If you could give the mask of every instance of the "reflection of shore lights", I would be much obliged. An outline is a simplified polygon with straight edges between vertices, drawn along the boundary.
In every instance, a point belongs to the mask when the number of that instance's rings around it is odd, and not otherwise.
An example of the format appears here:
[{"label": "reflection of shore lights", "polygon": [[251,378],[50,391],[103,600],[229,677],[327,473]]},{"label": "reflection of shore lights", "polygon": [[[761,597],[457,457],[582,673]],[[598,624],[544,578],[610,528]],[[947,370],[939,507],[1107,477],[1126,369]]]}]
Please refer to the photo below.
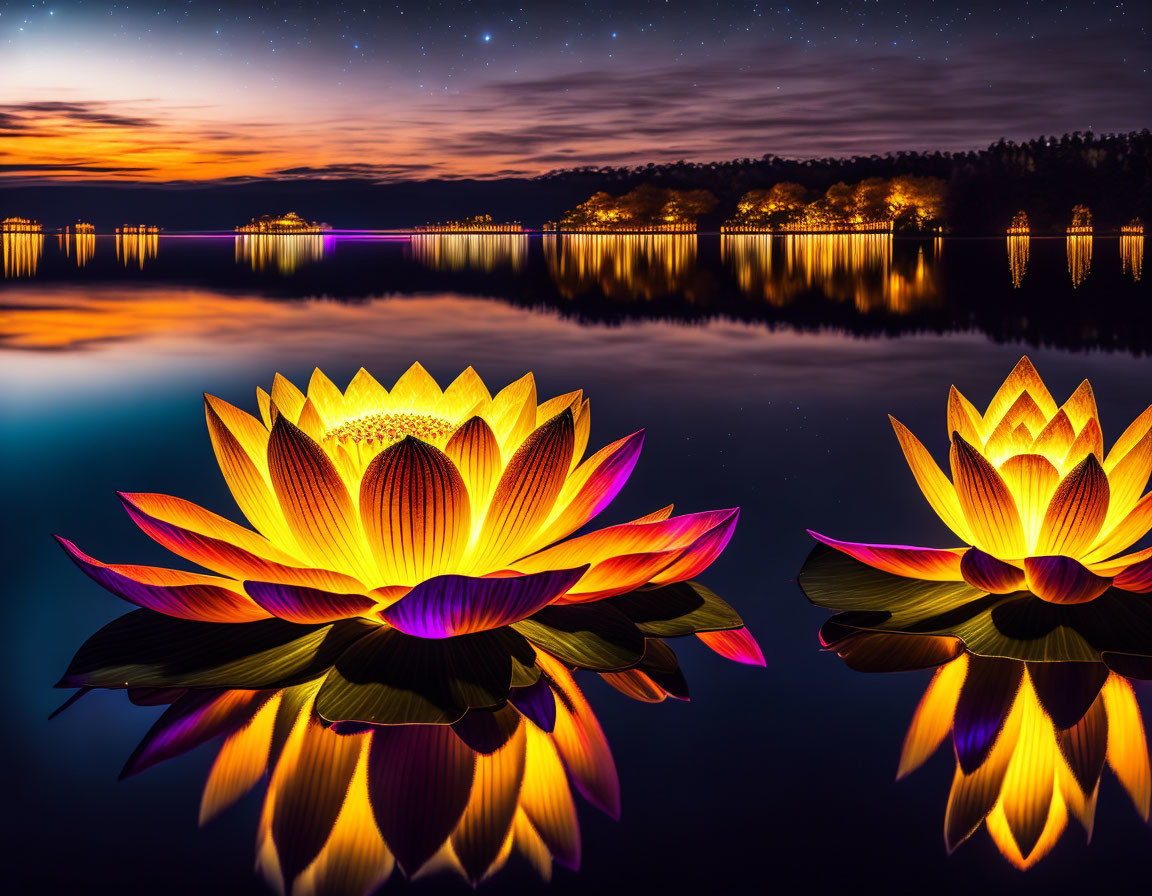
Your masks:
[{"label": "reflection of shore lights", "polygon": [[121,228],[117,230],[115,241],[117,258],[127,267],[134,263],[142,270],[146,262],[158,256],[159,240],[158,228],[139,227],[137,228]]},{"label": "reflection of shore lights", "polygon": [[597,288],[608,297],[624,299],[649,299],[682,291],[689,287],[697,264],[697,237],[685,234],[586,234],[547,235],[543,245],[549,271],[560,293],[568,299]]},{"label": "reflection of shore lights", "polygon": [[1125,235],[1120,238],[1120,250],[1122,269],[1123,273],[1131,276],[1134,281],[1140,281],[1142,274],[1142,264],[1144,249],[1144,235]]},{"label": "reflection of shore lights", "polygon": [[282,274],[290,274],[305,264],[322,259],[328,249],[327,238],[318,234],[290,233],[246,233],[235,236],[235,262],[248,263],[255,272],[275,270]]},{"label": "reflection of shore lights", "polygon": [[1015,289],[1020,287],[1028,265],[1030,254],[1030,236],[1014,234],[1007,237],[1007,243],[1008,259],[1012,284]]},{"label": "reflection of shore lights", "polygon": [[3,272],[6,278],[30,277],[36,274],[43,247],[44,237],[41,233],[26,231],[6,232],[0,233],[0,242],[2,242]]},{"label": "reflection of shore lights", "polygon": [[1089,275],[1092,261],[1093,237],[1089,235],[1070,235],[1066,237],[1066,244],[1067,264],[1073,287],[1079,287]]},{"label": "reflection of shore lights", "polygon": [[528,237],[522,234],[482,233],[449,233],[414,234],[409,241],[414,259],[434,270],[452,271],[477,270],[488,272],[503,268],[519,271],[525,267],[528,255]]}]

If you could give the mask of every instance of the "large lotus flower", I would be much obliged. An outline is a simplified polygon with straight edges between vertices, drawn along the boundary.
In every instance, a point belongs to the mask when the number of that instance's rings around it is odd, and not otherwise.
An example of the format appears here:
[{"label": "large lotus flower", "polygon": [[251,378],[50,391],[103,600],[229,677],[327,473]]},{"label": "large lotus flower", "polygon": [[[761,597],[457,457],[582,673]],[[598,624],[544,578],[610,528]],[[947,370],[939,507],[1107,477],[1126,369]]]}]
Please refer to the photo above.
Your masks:
[{"label": "large lotus flower", "polygon": [[206,417],[218,461],[237,503],[257,531],[249,530],[185,500],[156,494],[121,494],[129,515],[146,533],[171,551],[220,575],[101,563],[62,538],[61,545],[92,579],[132,603],[181,619],[217,623],[261,623],[275,617],[298,625],[327,626],[300,638],[300,657],[321,657],[333,667],[316,699],[317,710],[329,721],[451,724],[471,709],[496,705],[538,679],[537,648],[576,666],[620,674],[617,686],[644,689],[654,681],[642,668],[648,636],[695,634],[724,657],[763,664],[763,657],[733,610],[701,586],[682,584],[707,567],[730,540],[739,511],[725,510],[670,517],[670,506],[638,520],[568,538],[604,508],[622,487],[637,460],[643,433],[627,436],[583,460],[589,432],[589,404],[578,391],[538,404],[531,374],[492,396],[471,367],[443,391],[418,363],[388,391],[362,369],[343,393],[317,369],[305,394],[277,374],[270,393],[257,391],[263,422],[213,396],[206,396]]},{"label": "large lotus flower", "polygon": [[957,762],[945,818],[945,842],[950,852],[984,824],[1000,852],[1021,870],[1032,866],[1052,849],[1065,829],[1071,814],[1091,836],[1100,780],[1106,762],[1110,766],[1145,821],[1149,816],[1152,776],[1140,710],[1128,681],[1098,664],[1028,663],[963,655],[939,668],[917,708],[904,743],[898,777],[914,772],[950,735]]},{"label": "large lotus flower", "polygon": [[1027,356],[1014,367],[983,415],[953,386],[948,404],[951,480],[943,473],[920,441],[893,417],[892,424],[917,482],[934,510],[966,547],[947,550],[844,542],[813,533],[820,540],[868,564],[899,575],[939,581],[965,581],[986,593],[1005,594],[1026,589],[1051,604],[1072,604],[1093,601],[1111,587],[1133,592],[1152,593],[1152,548],[1122,554],[1152,529],[1152,491],[1142,495],[1152,470],[1152,406],[1143,412],[1124,432],[1106,455],[1092,387],[1085,380],[1065,403],[1058,407]]}]

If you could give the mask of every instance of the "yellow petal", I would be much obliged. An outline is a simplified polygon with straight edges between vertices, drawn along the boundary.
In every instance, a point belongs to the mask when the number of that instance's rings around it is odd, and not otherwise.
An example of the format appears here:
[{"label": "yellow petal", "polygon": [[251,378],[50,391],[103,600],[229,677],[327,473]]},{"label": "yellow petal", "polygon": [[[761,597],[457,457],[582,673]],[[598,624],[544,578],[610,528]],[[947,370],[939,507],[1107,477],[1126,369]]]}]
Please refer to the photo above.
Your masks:
[{"label": "yellow petal", "polygon": [[1039,534],[1042,522],[1052,496],[1060,481],[1060,476],[1055,466],[1040,454],[1018,454],[1010,458],[1001,465],[998,471],[1003,478],[1016,503],[1024,529],[1026,545],[1031,553]]},{"label": "yellow petal", "polygon": [[[1025,683],[1018,698],[1024,706],[1015,750],[1004,780],[999,808],[1023,859],[1027,862],[1038,847],[1059,794],[1055,793],[1055,766],[1058,750],[1052,725],[1041,708],[1029,683]],[[990,833],[994,822],[989,818]]]},{"label": "yellow petal", "polygon": [[1029,358],[1025,355],[1018,362],[995,394],[983,418],[986,429],[993,429],[1000,421],[1011,406],[1023,392],[1027,391],[1047,419],[1057,412],[1055,403],[1050,394]]},{"label": "yellow petal", "polygon": [[387,391],[371,374],[361,367],[354,376],[344,394],[344,406],[349,418],[356,418],[375,413],[387,412],[389,399]]},{"label": "yellow petal", "polygon": [[1093,390],[1088,380],[1084,380],[1062,407],[1077,433],[1082,430],[1089,420],[1096,420],[1098,425],[1098,412]]},{"label": "yellow petal", "polygon": [[1045,513],[1033,553],[1040,556],[1059,555],[1075,558],[1083,556],[1096,539],[1106,517],[1109,503],[1109,485],[1107,476],[1094,455],[1090,454],[1073,469],[1059,484]]},{"label": "yellow petal", "polygon": [[578,863],[580,852],[580,835],[574,803],[564,768],[549,736],[534,725],[525,725],[526,737],[526,761],[520,800],[520,805],[532,826],[553,854],[568,866]]},{"label": "yellow petal", "polygon": [[925,447],[903,424],[890,416],[893,427],[906,459],[919,486],[932,508],[948,527],[965,543],[971,543],[969,529],[953,485],[942,472]]},{"label": "yellow petal", "polygon": [[374,566],[366,550],[358,512],[337,468],[320,446],[282,415],[273,426],[268,448],[269,468],[273,487],[293,535],[308,559],[314,566],[345,572],[370,585],[375,578]]},{"label": "yellow petal", "polygon": [[1106,470],[1111,473],[1114,467],[1126,456],[1129,451],[1147,435],[1152,428],[1152,404],[1135,419],[1118,439],[1108,454],[1104,464]]},{"label": "yellow petal", "polygon": [[588,444],[590,433],[590,402],[586,398],[581,404],[575,416],[575,440],[572,464],[573,469],[583,458]]},{"label": "yellow petal", "polygon": [[1005,560],[1022,557],[1026,552],[1025,538],[1020,516],[1011,493],[1000,474],[984,457],[958,435],[954,435],[950,459],[957,496],[975,546],[999,559]]},{"label": "yellow petal", "polygon": [[228,403],[209,395],[205,395],[205,414],[210,436],[220,469],[238,506],[253,526],[275,546],[297,557],[299,551],[272,489],[266,459],[268,431],[257,421]]},{"label": "yellow petal", "polygon": [[1063,410],[1059,410],[1051,419],[1047,425],[1037,436],[1032,447],[1032,452],[1044,456],[1057,467],[1061,466],[1076,438],[1076,433],[1067,415]]},{"label": "yellow petal", "polygon": [[582,404],[582,392],[579,390],[549,399],[538,406],[534,426],[541,425],[566,409],[571,409],[574,417]]},{"label": "yellow petal", "polygon": [[199,824],[204,825],[222,811],[232,805],[258,782],[266,771],[274,724],[281,700],[281,694],[277,693],[263,704],[247,724],[227,738],[215,760],[203,793],[200,807]]},{"label": "yellow petal", "polygon": [[998,804],[988,816],[987,825],[989,833],[1000,852],[1016,867],[1021,870],[1026,870],[1048,854],[1058,841],[1067,825],[1067,808],[1059,791],[1054,791],[1044,828],[1031,851],[1027,856],[1022,855],[1008,823],[1003,805]]},{"label": "yellow petal", "polygon": [[566,410],[531,434],[511,458],[499,481],[481,528],[475,548],[474,568],[486,571],[496,570],[523,553],[524,546],[530,542],[550,515],[561,490],[569,468],[574,443],[573,418],[570,410]]},{"label": "yellow petal", "polygon": [[969,442],[975,444],[982,444],[986,439],[983,420],[981,415],[967,398],[953,385],[950,389],[947,412],[947,436],[950,440],[952,432],[959,432]]},{"label": "yellow petal", "polygon": [[1065,473],[1092,453],[1099,460],[1103,455],[1103,437],[1098,421],[1093,418],[1088,420],[1079,432],[1061,464],[1061,471]]},{"label": "yellow petal", "polygon": [[953,715],[966,674],[968,661],[966,655],[962,655],[938,669],[917,707],[903,744],[897,775],[899,780],[921,766],[937,749],[951,731]]},{"label": "yellow petal", "polygon": [[1149,482],[1149,477],[1152,473],[1152,429],[1121,458],[1110,470],[1106,463],[1104,468],[1108,474],[1110,490],[1110,504],[1103,531],[1107,532],[1121,519],[1129,514],[1140,498]]},{"label": "yellow petal", "polygon": [[391,410],[395,412],[408,412],[429,413],[436,409],[442,397],[442,391],[437,383],[419,362],[415,362],[400,378],[389,393]]},{"label": "yellow petal", "polygon": [[315,368],[310,379],[307,390],[307,398],[314,404],[325,421],[342,421],[347,415],[343,393],[335,385],[319,368]]},{"label": "yellow petal", "polygon": [[257,387],[257,402],[265,427],[270,430],[272,425],[271,414],[271,402],[270,395],[262,387]]},{"label": "yellow petal", "polygon": [[459,471],[468,491],[473,520],[477,522],[482,519],[494,488],[503,469],[500,447],[494,434],[486,422],[480,416],[474,416],[464,422],[453,435],[445,447],[445,452]]},{"label": "yellow petal", "polygon": [[364,530],[379,572],[379,580],[389,585],[414,585],[428,578],[456,571],[459,561],[468,545],[471,528],[468,492],[459,472],[446,454],[433,446],[410,437],[388,448],[374,459],[366,470],[360,487],[359,504]]},{"label": "yellow petal", "polygon": [[491,406],[484,416],[495,434],[502,451],[506,456],[515,451],[535,427],[537,402],[535,381],[532,374],[528,373],[499,392],[492,400]]},{"label": "yellow petal", "polygon": [[328,429],[328,424],[311,398],[307,398],[303,406],[296,425],[311,438],[321,444]]},{"label": "yellow petal", "polygon": [[1107,759],[1109,765],[1128,793],[1141,817],[1147,822],[1152,798],[1152,774],[1150,770],[1148,749],[1140,710],[1130,684],[1120,676],[1111,674],[1102,690],[1109,721]]},{"label": "yellow petal", "polygon": [[[1141,498],[1125,518],[1114,525],[1112,529],[1098,538],[1097,543],[1086,557],[1086,562],[1096,564],[1105,561],[1134,544],[1152,529],[1152,491]],[[1099,575],[1114,575],[1116,572],[1106,572],[1099,569],[1093,569]]]},{"label": "yellow petal", "polygon": [[271,393],[271,402],[279,409],[280,413],[286,414],[292,423],[297,422],[305,401],[305,397],[296,386],[280,374],[276,372]]},{"label": "yellow petal", "polygon": [[442,406],[444,415],[455,422],[479,404],[491,402],[489,390],[473,368],[469,365],[444,391]]}]

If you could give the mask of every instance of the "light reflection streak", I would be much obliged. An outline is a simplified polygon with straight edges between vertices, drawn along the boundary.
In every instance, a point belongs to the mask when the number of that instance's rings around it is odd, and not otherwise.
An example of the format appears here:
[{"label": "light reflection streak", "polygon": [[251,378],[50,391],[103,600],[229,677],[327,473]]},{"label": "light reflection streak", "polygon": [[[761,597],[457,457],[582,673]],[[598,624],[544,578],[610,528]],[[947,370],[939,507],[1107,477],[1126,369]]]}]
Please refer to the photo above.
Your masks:
[{"label": "light reflection streak", "polygon": [[1142,274],[1142,265],[1144,250],[1144,236],[1140,235],[1123,235],[1120,239],[1120,251],[1123,274],[1130,276],[1136,282],[1140,281]]},{"label": "light reflection streak", "polygon": [[560,294],[569,299],[597,289],[610,299],[651,299],[680,292],[690,292],[692,281],[697,270],[697,237],[693,234],[565,234],[543,236],[543,246],[549,272]]},{"label": "light reflection streak", "polygon": [[235,237],[235,259],[237,264],[246,263],[255,271],[260,272],[273,270],[281,274],[291,274],[303,265],[320,260],[331,249],[330,238],[317,234],[242,234]]},{"label": "light reflection streak", "polygon": [[87,265],[88,261],[95,255],[96,239],[94,232],[88,231],[80,231],[74,234],[66,231],[58,236],[58,245],[67,257],[75,259],[77,267],[81,268]]},{"label": "light reflection streak", "polygon": [[1066,247],[1068,271],[1074,288],[1079,287],[1089,275],[1091,266],[1092,257],[1093,239],[1092,235],[1068,235],[1066,239]]},{"label": "light reflection streak", "polygon": [[44,237],[41,233],[4,232],[0,237],[2,242],[3,270],[5,278],[35,277],[43,251]]},{"label": "light reflection streak", "polygon": [[519,272],[527,265],[529,236],[522,234],[450,233],[414,234],[410,239],[410,247],[413,259],[432,269],[451,272],[471,270],[477,270],[489,273],[499,269],[508,269]]},{"label": "light reflection streak", "polygon": [[1030,237],[1026,234],[1012,234],[1007,237],[1007,244],[1008,260],[1013,288],[1019,288],[1026,273],[1030,255]]},{"label": "light reflection streak", "polygon": [[851,302],[860,312],[883,310],[895,313],[907,313],[935,303],[939,296],[937,263],[943,240],[934,240],[930,251],[919,245],[914,260],[895,257],[892,235],[887,234],[790,234],[776,240],[767,235],[724,235],[721,242],[721,254],[734,272],[742,293],[777,306],[788,305],[807,293],[821,291],[835,300]]},{"label": "light reflection streak", "polygon": [[146,262],[156,258],[158,254],[159,244],[159,235],[155,232],[148,232],[142,228],[138,231],[119,230],[115,236],[117,258],[126,268],[135,265],[142,271]]}]

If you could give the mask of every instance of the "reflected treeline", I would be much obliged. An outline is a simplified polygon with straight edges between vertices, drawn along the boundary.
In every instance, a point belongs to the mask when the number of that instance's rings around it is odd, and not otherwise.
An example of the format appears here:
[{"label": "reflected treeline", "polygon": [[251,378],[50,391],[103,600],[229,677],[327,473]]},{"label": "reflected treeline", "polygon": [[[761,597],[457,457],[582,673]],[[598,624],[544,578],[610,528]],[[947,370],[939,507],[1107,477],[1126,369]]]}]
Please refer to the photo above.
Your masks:
[{"label": "reflected treeline", "polygon": [[77,267],[81,268],[85,266],[95,254],[96,246],[96,237],[94,232],[80,232],[76,233],[66,232],[58,236],[58,247],[66,257],[74,259]]},{"label": "reflected treeline", "polygon": [[413,259],[432,269],[441,271],[456,272],[470,270],[488,272],[505,269],[517,272],[525,267],[528,259],[529,237],[524,234],[443,233],[413,234],[409,243]]},{"label": "reflected treeline", "polygon": [[1013,287],[1017,289],[1021,287],[1026,273],[1030,255],[1030,237],[1025,234],[1012,234],[1007,237],[1007,249],[1010,274]]},{"label": "reflected treeline", "polygon": [[160,242],[158,233],[152,232],[118,231],[115,237],[116,257],[125,267],[136,267],[142,271],[147,262],[157,258]]},{"label": "reflected treeline", "polygon": [[895,254],[893,237],[889,234],[794,234],[778,238],[762,235],[725,235],[721,242],[721,254],[733,271],[743,294],[779,306],[785,306],[804,296],[819,292],[836,301],[849,303],[860,312],[882,311],[903,314],[931,305],[938,300],[940,292],[936,263],[942,241],[935,240],[926,251],[924,243],[913,244],[914,253]]},{"label": "reflected treeline", "polygon": [[543,247],[549,273],[562,298],[571,299],[596,290],[612,301],[645,300],[682,293],[690,293],[697,266],[697,237],[693,234],[564,234],[543,237]]},{"label": "reflected treeline", "polygon": [[1120,253],[1123,272],[1135,281],[1140,281],[1142,274],[1142,265],[1144,250],[1144,235],[1125,235],[1120,238]]},{"label": "reflected treeline", "polygon": [[1066,249],[1068,270],[1073,286],[1078,287],[1083,284],[1090,272],[1092,260],[1093,239],[1092,235],[1068,235],[1066,239]]},{"label": "reflected treeline", "polygon": [[329,237],[319,234],[274,234],[261,233],[238,235],[235,239],[235,261],[239,264],[247,264],[256,272],[272,271],[281,274],[291,274],[303,265],[322,259],[329,248]]},{"label": "reflected treeline", "polygon": [[43,235],[38,233],[6,233],[0,234],[0,243],[2,247],[4,277],[9,278],[31,277],[36,274],[43,251],[44,239]]}]

